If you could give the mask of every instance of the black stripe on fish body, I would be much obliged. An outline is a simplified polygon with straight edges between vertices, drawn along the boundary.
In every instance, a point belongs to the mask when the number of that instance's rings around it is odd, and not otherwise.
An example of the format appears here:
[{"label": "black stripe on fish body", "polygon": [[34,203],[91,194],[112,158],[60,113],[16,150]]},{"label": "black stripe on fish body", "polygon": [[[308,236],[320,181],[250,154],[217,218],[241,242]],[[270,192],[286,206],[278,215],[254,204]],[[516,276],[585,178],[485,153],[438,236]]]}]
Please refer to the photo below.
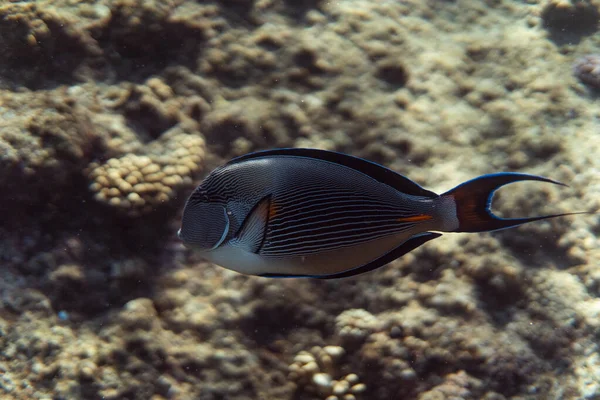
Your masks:
[{"label": "black stripe on fish body", "polygon": [[[355,182],[349,181],[342,184],[335,183],[335,174],[347,174],[342,167],[335,167],[333,182],[306,182],[298,183],[300,178],[297,177],[292,185],[286,185],[281,188],[274,190],[275,202],[281,206],[276,216],[272,222],[274,226],[290,222],[299,223],[302,219],[315,218],[321,219],[325,216],[331,216],[336,212],[374,212],[382,215],[394,213],[403,215],[411,213],[414,206],[413,202],[404,198],[393,188],[381,185],[364,174],[359,174],[355,171],[347,170],[356,175]],[[318,180],[318,175],[314,175],[311,180]]]},{"label": "black stripe on fish body", "polygon": [[315,219],[321,220],[348,217],[358,217],[363,216],[364,218],[381,216],[382,217],[395,217],[399,218],[407,212],[396,207],[370,201],[366,199],[339,199],[317,200],[292,206],[282,207],[281,212],[277,214],[273,221],[273,227],[288,225],[292,224],[296,225],[310,222]]},{"label": "black stripe on fish body", "polygon": [[414,196],[419,196],[431,198],[438,198],[437,194],[421,187],[420,185],[390,169],[370,161],[349,155],[336,152],[315,149],[293,148],[288,148],[284,149],[278,149],[255,152],[238,157],[230,161],[227,165],[233,165],[247,160],[258,159],[266,157],[287,156],[320,160],[342,165],[363,173],[378,181],[394,188],[400,192]]},{"label": "black stripe on fish body", "polygon": [[[233,198],[239,197],[239,188],[243,186],[247,183],[249,176],[243,172],[243,168],[238,169],[227,164],[219,167],[210,173],[196,189],[191,195],[188,201],[204,201],[221,203],[225,204]],[[246,195],[247,199],[252,197],[250,195]]]},{"label": "black stripe on fish body", "polygon": [[295,235],[304,235],[307,239],[311,236],[318,236],[330,234],[343,234],[343,232],[354,229],[358,230],[384,228],[389,225],[393,230],[397,230],[404,226],[413,224],[402,221],[404,216],[397,212],[393,212],[383,213],[376,210],[370,210],[366,207],[359,209],[344,209],[346,205],[323,212],[323,209],[315,208],[310,214],[304,213],[299,213],[296,219],[292,218],[286,223],[280,223],[277,217],[273,218],[269,231],[269,236],[278,241],[285,241],[289,238]]},{"label": "black stripe on fish body", "polygon": [[323,252],[340,249],[351,246],[364,243],[402,232],[401,230],[395,229],[389,229],[383,232],[380,228],[370,231],[353,232],[351,236],[347,235],[340,239],[338,232],[327,240],[320,238],[315,238],[311,241],[308,241],[305,236],[298,236],[295,241],[285,246],[278,246],[276,247],[268,246],[268,248],[262,250],[260,254],[269,257],[278,256],[282,257],[289,256],[306,256]]},{"label": "black stripe on fish body", "polygon": [[395,207],[391,203],[387,204],[367,196],[361,196],[357,199],[333,196],[326,199],[315,199],[299,207],[293,203],[282,203],[277,196],[273,200],[277,211],[270,220],[266,238],[261,254],[267,256],[306,255],[351,246],[406,231],[414,227],[417,222],[409,219],[419,215],[419,210],[405,211],[411,208],[401,203],[397,199]]},{"label": "black stripe on fish body", "polygon": [[347,203],[365,202],[376,203],[380,206],[381,210],[392,210],[397,211],[401,209],[407,212],[411,210],[410,206],[404,205],[395,198],[388,198],[368,193],[364,193],[337,187],[332,188],[312,188],[308,190],[295,191],[291,193],[282,191],[277,193],[278,202],[283,203],[289,203],[294,205],[293,209],[285,210],[289,214],[293,214],[294,210],[320,206],[321,207],[329,206],[333,207]]},{"label": "black stripe on fish body", "polygon": [[270,227],[272,235],[278,235],[282,240],[287,235],[293,232],[306,231],[323,228],[335,231],[340,227],[349,226],[353,224],[359,225],[360,227],[382,223],[392,223],[396,226],[402,218],[397,212],[384,213],[386,212],[351,210],[353,211],[340,210],[339,208],[328,211],[326,216],[320,215],[314,215],[298,217],[297,219],[289,218],[287,222],[282,222],[272,223]]},{"label": "black stripe on fish body", "polygon": [[388,222],[382,221],[370,221],[363,223],[349,223],[342,225],[329,226],[326,224],[316,225],[311,229],[291,231],[285,235],[274,234],[268,230],[266,244],[260,254],[273,256],[278,255],[282,256],[289,255],[306,255],[350,246],[374,240],[379,238],[396,234],[413,228],[416,224],[410,223],[402,223],[395,221]]}]

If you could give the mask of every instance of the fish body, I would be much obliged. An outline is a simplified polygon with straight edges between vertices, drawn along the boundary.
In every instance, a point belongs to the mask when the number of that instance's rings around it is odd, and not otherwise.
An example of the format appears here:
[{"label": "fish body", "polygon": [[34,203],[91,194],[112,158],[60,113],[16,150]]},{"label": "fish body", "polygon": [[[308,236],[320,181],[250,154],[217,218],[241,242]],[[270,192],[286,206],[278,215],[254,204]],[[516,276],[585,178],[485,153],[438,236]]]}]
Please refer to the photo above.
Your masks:
[{"label": "fish body", "polygon": [[312,149],[278,149],[253,153],[235,159],[211,172],[191,195],[185,205],[179,237],[185,245],[202,252],[207,260],[232,270],[247,274],[272,277],[308,277],[328,279],[346,277],[372,270],[386,264],[446,232],[479,232],[501,229],[560,215],[513,219],[499,219],[490,212],[490,204],[494,191],[505,184],[523,180],[532,180],[561,184],[549,179],[533,175],[514,173],[488,174],[467,182],[441,195],[437,195],[394,171],[363,159],[339,153]]}]

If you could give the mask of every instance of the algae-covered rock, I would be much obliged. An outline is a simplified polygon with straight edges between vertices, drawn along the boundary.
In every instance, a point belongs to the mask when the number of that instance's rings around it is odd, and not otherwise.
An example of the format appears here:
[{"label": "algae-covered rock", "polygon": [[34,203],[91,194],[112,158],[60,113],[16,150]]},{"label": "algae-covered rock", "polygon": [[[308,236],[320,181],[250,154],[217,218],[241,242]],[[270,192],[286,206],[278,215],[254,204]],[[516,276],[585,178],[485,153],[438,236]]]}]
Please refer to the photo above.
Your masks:
[{"label": "algae-covered rock", "polygon": [[78,106],[76,100],[63,90],[37,94],[0,92],[1,103],[0,108],[0,149],[0,184],[6,191],[2,202],[17,203],[50,203],[58,199],[64,190],[68,191],[78,174],[97,153],[101,146],[101,137],[95,131],[90,119],[90,111]]},{"label": "algae-covered rock", "polygon": [[71,79],[73,75],[78,75],[78,69],[84,69],[86,62],[101,56],[102,50],[90,31],[96,21],[107,22],[110,18],[110,9],[102,5],[85,4],[78,6],[54,7],[51,1],[44,0],[39,2],[9,2],[0,6],[0,45],[4,50],[4,58],[0,66],[3,75],[17,83],[35,87],[43,87],[53,83]]}]

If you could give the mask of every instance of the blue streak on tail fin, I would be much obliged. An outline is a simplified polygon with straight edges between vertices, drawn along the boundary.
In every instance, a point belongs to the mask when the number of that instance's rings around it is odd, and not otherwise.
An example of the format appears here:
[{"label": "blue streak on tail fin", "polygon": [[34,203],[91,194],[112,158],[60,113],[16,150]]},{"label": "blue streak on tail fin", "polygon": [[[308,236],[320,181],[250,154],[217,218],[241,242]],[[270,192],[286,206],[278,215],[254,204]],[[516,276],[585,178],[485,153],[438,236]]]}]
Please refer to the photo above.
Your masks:
[{"label": "blue streak on tail fin", "polygon": [[568,186],[563,183],[539,176],[527,174],[505,172],[484,175],[466,182],[443,194],[442,196],[450,196],[455,199],[457,217],[459,222],[459,227],[453,232],[477,232],[492,231],[510,228],[530,222],[563,216],[578,214],[583,214],[587,212],[566,213],[524,218],[516,218],[506,219],[495,216],[490,209],[492,198],[496,190],[505,185],[520,181],[541,181],[563,186]]}]

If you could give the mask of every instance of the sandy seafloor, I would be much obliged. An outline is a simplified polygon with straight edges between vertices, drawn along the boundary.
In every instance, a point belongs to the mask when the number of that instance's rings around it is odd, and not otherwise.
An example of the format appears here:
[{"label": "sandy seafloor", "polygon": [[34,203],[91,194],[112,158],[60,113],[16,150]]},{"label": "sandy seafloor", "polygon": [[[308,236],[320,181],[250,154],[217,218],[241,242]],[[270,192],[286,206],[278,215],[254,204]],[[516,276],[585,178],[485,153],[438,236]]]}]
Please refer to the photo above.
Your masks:
[{"label": "sandy seafloor", "polygon": [[276,280],[244,276],[206,263],[182,247],[174,237],[185,197],[207,172],[229,158],[253,150],[277,147],[317,147],[351,153],[386,165],[439,193],[480,174],[512,170],[544,175],[570,184],[569,188],[533,183],[516,184],[499,192],[493,207],[502,216],[530,215],[600,209],[600,97],[573,76],[572,63],[581,56],[600,52],[597,19],[600,1],[538,0],[296,0],[87,0],[3,1],[0,8],[0,399],[325,399],[330,400],[437,399],[600,399],[600,223],[598,215],[581,215],[546,221],[492,234],[448,234],[377,271],[340,281]]}]

